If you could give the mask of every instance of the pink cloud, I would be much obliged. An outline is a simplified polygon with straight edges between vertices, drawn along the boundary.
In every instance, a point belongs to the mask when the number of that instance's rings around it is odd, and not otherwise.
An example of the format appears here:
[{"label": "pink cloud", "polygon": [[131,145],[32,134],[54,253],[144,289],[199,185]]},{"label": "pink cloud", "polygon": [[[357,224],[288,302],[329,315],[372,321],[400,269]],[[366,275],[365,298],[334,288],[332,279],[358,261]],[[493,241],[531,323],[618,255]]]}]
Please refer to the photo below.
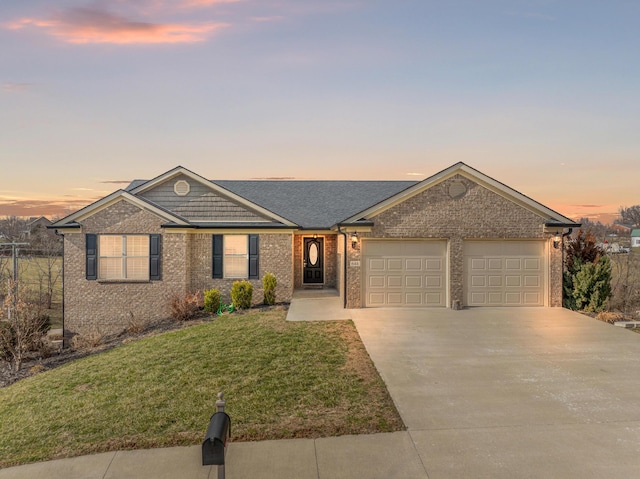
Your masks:
[{"label": "pink cloud", "polygon": [[42,28],[52,35],[57,37],[69,43],[82,44],[95,43],[128,44],[194,43],[203,41],[215,31],[228,25],[223,23],[189,24],[167,24],[132,21],[124,17],[99,10],[88,8],[74,8],[57,15],[51,20],[25,18],[8,24],[7,27],[15,30],[30,27]]},{"label": "pink cloud", "polygon": [[232,3],[237,3],[243,0],[184,0],[182,2],[183,6],[190,7],[200,7],[209,6],[217,4]]}]

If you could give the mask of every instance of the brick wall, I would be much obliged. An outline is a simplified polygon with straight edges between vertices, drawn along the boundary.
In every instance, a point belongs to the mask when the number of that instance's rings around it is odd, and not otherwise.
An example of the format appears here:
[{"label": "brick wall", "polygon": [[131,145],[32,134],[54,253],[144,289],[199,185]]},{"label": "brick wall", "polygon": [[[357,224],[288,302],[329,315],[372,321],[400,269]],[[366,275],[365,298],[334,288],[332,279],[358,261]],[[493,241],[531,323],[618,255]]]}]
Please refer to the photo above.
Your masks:
[{"label": "brick wall", "polygon": [[186,248],[183,234],[167,235],[163,233],[162,243],[162,280],[139,283],[115,282],[102,282],[98,280],[86,280],[86,252],[85,233],[136,234],[158,234],[163,232],[160,227],[162,220],[155,215],[139,208],[125,201],[121,201],[84,220],[81,233],[65,233],[64,275],[65,329],[72,334],[82,334],[98,331],[105,334],[118,333],[127,327],[132,319],[156,320],[169,316],[169,300],[174,295],[184,294],[186,273]]},{"label": "brick wall", "polygon": [[[262,278],[266,272],[272,272],[277,278],[276,297],[276,302],[290,302],[293,291],[292,241],[293,235],[288,233],[280,234],[259,234],[259,273],[260,279],[250,280],[254,287],[252,300],[254,304],[262,304],[264,297]],[[212,279],[212,234],[191,234],[190,238],[191,242],[190,248],[189,285],[191,291],[202,291],[213,288],[220,290],[224,302],[231,303],[230,294],[234,279]]]},{"label": "brick wall", "polygon": [[[449,265],[450,301],[460,300],[463,305],[463,262],[464,240],[472,239],[545,239],[550,246],[549,235],[544,233],[545,219],[525,208],[460,175],[456,175],[418,194],[372,218],[375,225],[370,233],[361,233],[360,238],[423,238],[446,239],[449,244]],[[349,308],[358,308],[362,306],[361,270],[363,266],[360,247],[356,252],[348,246],[348,261],[361,260],[362,267],[348,267],[348,281],[347,304]],[[561,263],[561,252],[548,245],[549,257],[550,282],[548,286],[549,306],[560,306],[562,290]],[[462,182],[467,190],[465,195],[457,199],[452,199],[448,192],[452,182]]]},{"label": "brick wall", "polygon": [[[191,234],[171,232],[162,228],[163,219],[126,201],[122,200],[82,221],[82,231],[65,234],[64,276],[65,328],[68,335],[90,333],[97,331],[106,334],[116,334],[127,328],[132,319],[150,321],[170,317],[170,302],[173,297],[182,296],[188,291],[200,291],[214,287],[219,288],[228,302],[232,280],[212,280],[211,234]],[[109,282],[86,279],[86,246],[85,237],[87,233],[100,234],[162,234],[162,280],[143,282]],[[269,270],[277,277],[276,301],[289,302],[292,296],[293,284],[292,251],[292,234],[260,234],[259,277]],[[263,302],[262,279],[251,281],[254,285],[254,304]]]}]

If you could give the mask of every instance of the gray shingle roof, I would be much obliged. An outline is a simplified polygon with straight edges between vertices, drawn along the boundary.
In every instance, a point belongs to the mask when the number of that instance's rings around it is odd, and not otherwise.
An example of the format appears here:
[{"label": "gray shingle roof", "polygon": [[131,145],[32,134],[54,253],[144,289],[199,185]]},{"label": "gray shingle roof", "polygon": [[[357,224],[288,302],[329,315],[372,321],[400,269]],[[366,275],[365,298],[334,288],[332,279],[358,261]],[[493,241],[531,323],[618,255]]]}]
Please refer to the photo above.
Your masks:
[{"label": "gray shingle roof", "polygon": [[288,180],[284,181],[272,180],[213,180],[212,182],[293,222],[306,229],[323,229],[328,228],[418,183],[414,181],[356,181]]},{"label": "gray shingle roof", "polygon": [[[416,184],[416,181],[398,181],[300,180],[211,180],[211,182],[307,229],[326,229]],[[145,183],[148,180],[134,180],[125,190],[129,191]],[[186,212],[181,213],[186,217]]]}]

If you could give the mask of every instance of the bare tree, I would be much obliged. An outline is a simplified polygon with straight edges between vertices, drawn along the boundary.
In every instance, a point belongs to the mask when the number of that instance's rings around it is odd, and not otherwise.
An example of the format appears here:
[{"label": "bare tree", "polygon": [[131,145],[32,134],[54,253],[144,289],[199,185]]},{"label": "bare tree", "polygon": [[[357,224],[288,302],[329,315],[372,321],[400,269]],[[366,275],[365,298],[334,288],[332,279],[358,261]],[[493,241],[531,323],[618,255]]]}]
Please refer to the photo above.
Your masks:
[{"label": "bare tree", "polygon": [[619,213],[621,217],[617,222],[623,224],[630,225],[634,227],[640,227],[640,205],[636,205],[628,207],[619,207]]},{"label": "bare tree", "polygon": [[53,232],[42,227],[37,227],[31,234],[30,250],[34,258],[38,276],[41,292],[44,288],[44,299],[47,309],[51,309],[55,289],[62,276],[62,239]]},{"label": "bare tree", "polygon": [[7,216],[0,220],[0,235],[10,242],[15,242],[24,239],[27,228],[27,220],[16,216]]},{"label": "bare tree", "polygon": [[611,255],[613,269],[612,292],[611,307],[624,313],[628,313],[636,311],[640,308],[640,257],[636,254],[625,254],[621,255]]},{"label": "bare tree", "polygon": [[27,291],[20,285],[10,280],[3,306],[0,312],[0,359],[8,363],[12,371],[16,372],[21,368],[23,360],[28,352],[38,348],[45,333],[49,318],[43,314],[41,306],[27,299]]}]

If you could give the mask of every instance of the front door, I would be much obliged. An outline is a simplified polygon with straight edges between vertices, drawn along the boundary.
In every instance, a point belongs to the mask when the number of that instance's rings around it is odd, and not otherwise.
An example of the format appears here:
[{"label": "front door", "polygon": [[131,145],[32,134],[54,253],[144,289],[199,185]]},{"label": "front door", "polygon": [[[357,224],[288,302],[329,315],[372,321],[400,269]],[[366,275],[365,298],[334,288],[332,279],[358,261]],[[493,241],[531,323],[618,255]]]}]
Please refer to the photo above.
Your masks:
[{"label": "front door", "polygon": [[323,238],[304,238],[304,252],[303,275],[303,284],[321,284],[324,282],[323,261]]}]

